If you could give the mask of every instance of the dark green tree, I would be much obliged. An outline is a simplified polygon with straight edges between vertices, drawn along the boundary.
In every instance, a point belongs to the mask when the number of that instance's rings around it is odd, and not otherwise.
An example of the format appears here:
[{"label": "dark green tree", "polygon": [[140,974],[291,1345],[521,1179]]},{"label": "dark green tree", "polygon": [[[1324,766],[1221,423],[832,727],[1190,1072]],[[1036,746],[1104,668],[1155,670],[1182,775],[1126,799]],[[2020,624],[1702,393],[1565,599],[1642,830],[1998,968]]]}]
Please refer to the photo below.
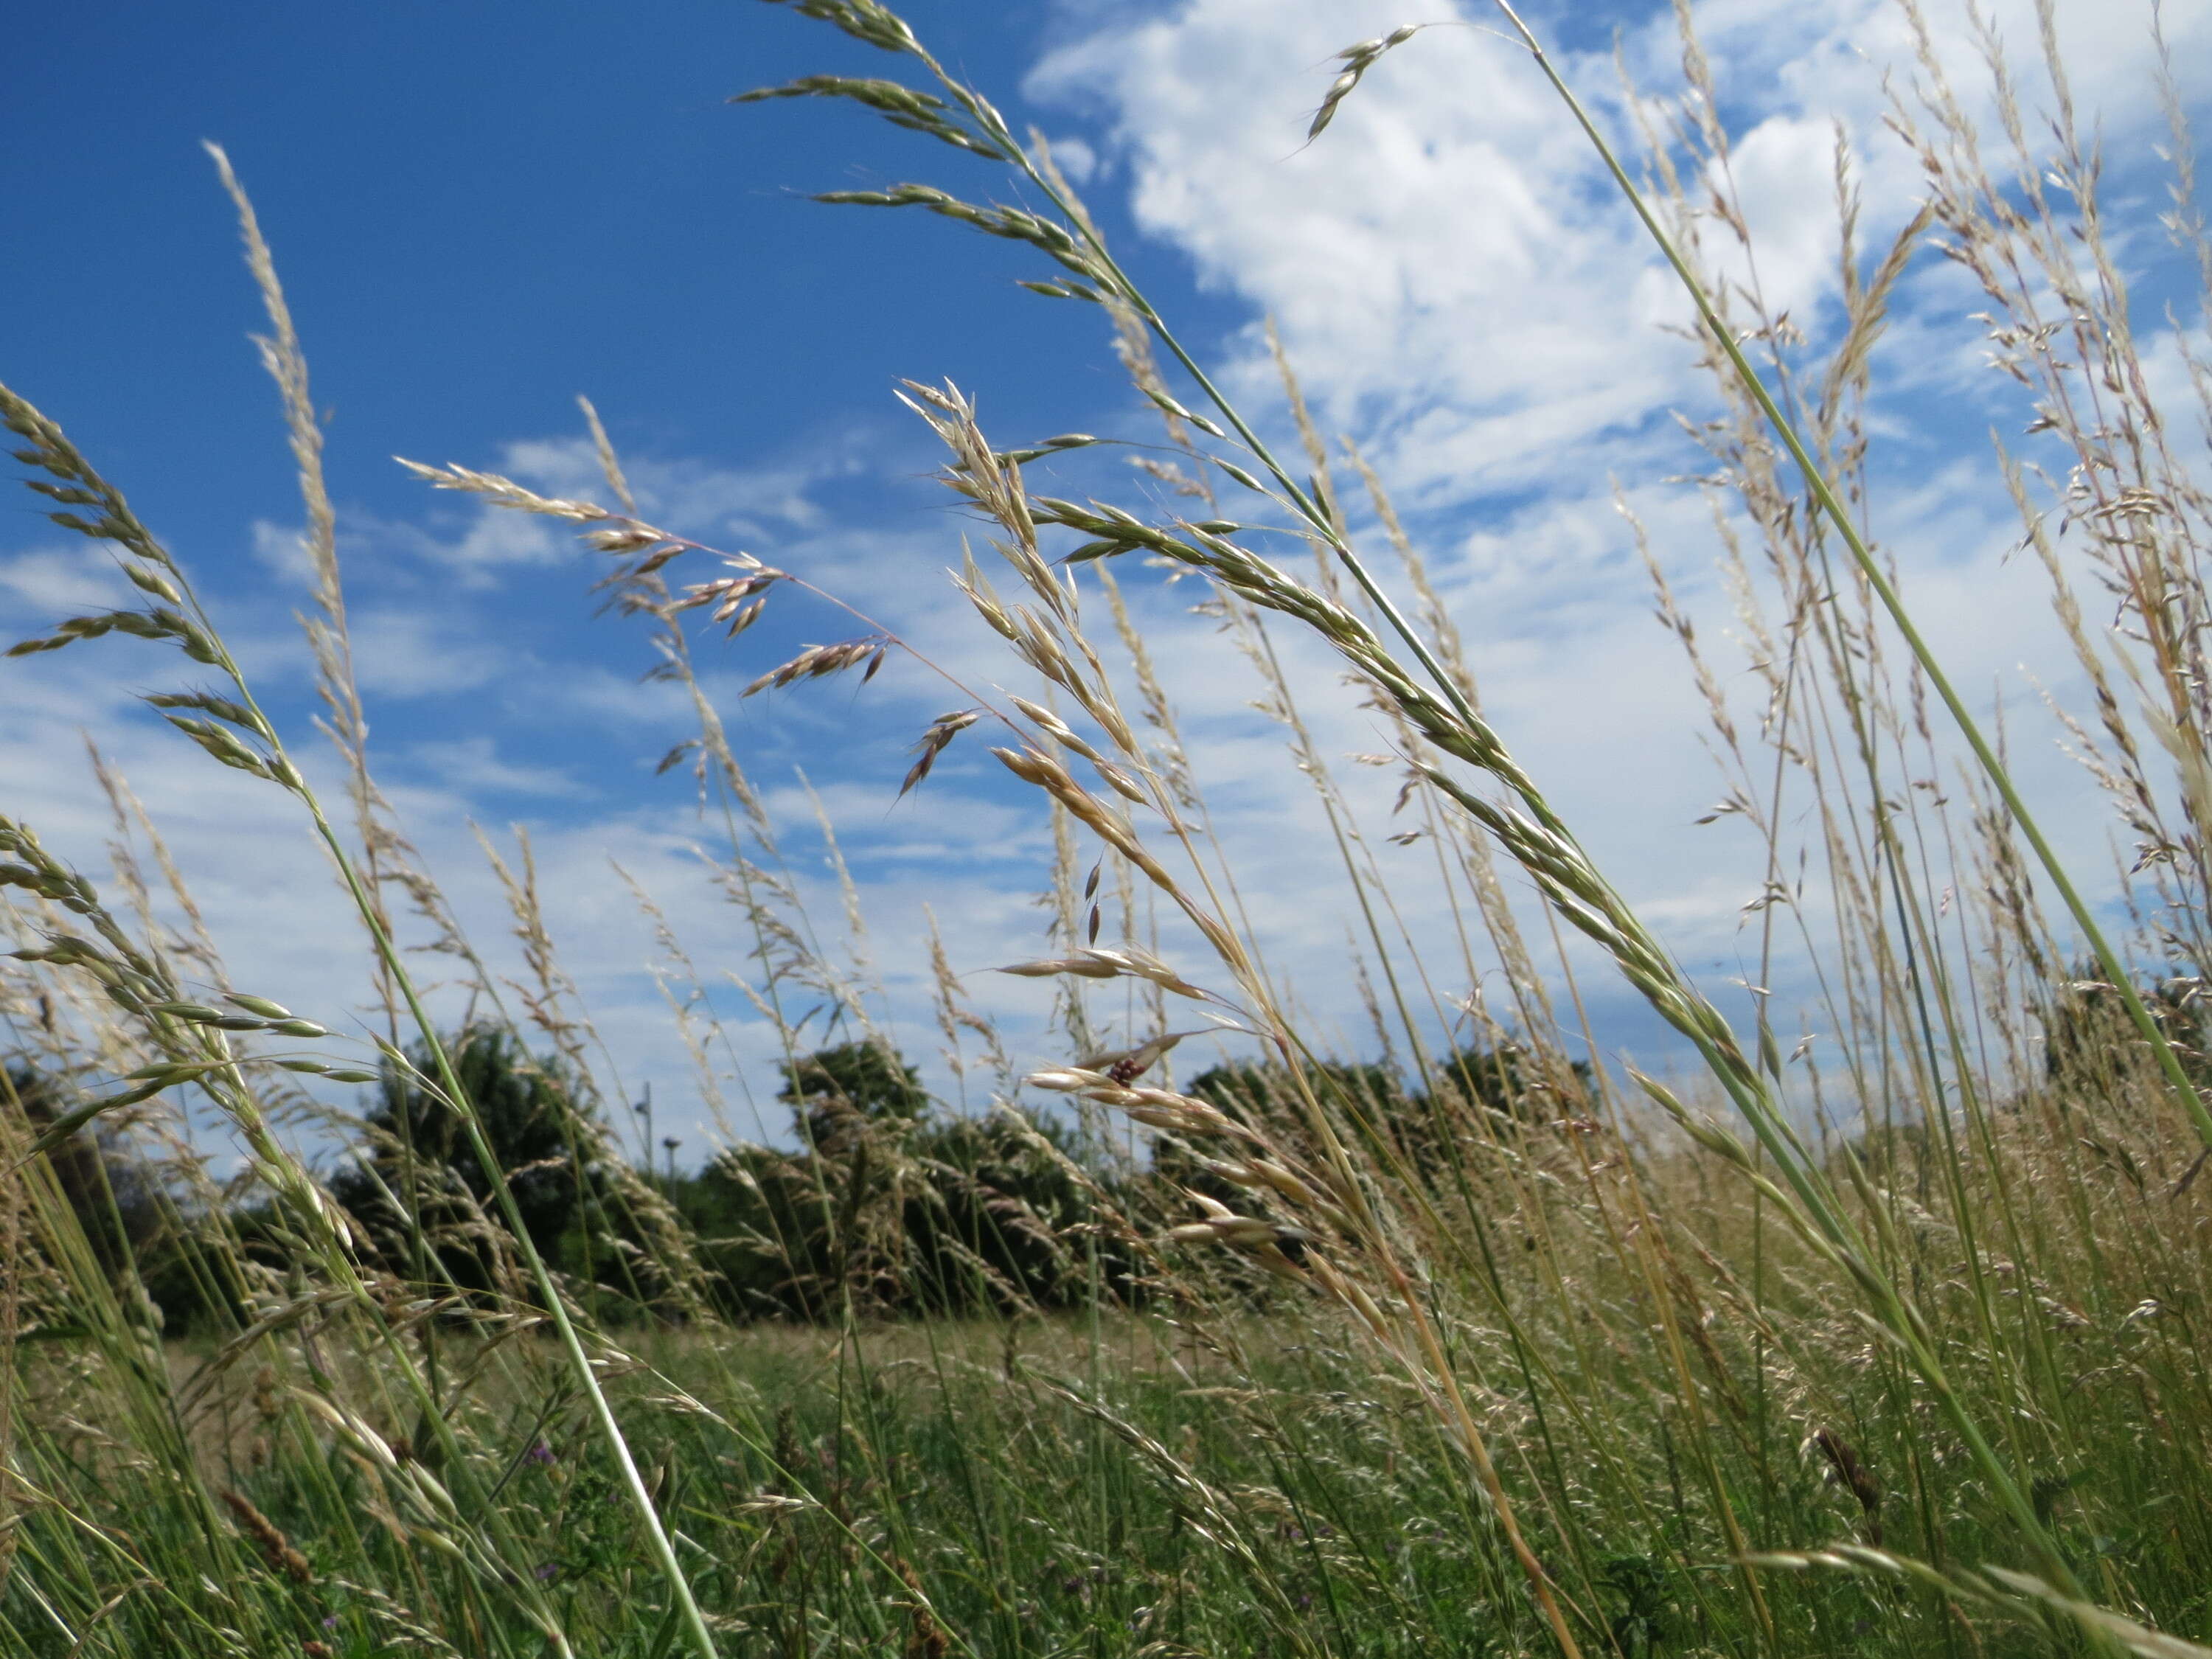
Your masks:
[{"label": "dark green tree", "polygon": [[1571,1082],[1562,1085],[1521,1044],[1507,1042],[1491,1047],[1472,1046],[1452,1053],[1436,1069],[1439,1090],[1450,1091],[1461,1102],[1531,1125],[1586,1113],[1592,1072],[1587,1061],[1574,1061],[1570,1067]]},{"label": "dark green tree", "polygon": [[[438,1274],[464,1290],[487,1290],[498,1282],[498,1234],[505,1229],[489,1171],[478,1158],[460,1115],[438,1091],[422,1081],[431,1071],[428,1049],[419,1043],[410,1051],[412,1070],[388,1064],[364,1123],[368,1135],[359,1164],[339,1172],[330,1183],[335,1197],[362,1223],[394,1268],[428,1267],[422,1251],[434,1253]],[[514,1032],[480,1024],[447,1037],[445,1045],[532,1242],[549,1261],[558,1262],[584,1191],[582,1171],[597,1146],[563,1062],[555,1056],[532,1056]]]},{"label": "dark green tree", "polygon": [[1132,1300],[1135,1261],[1117,1229],[1102,1225],[1102,1200],[1117,1210],[1115,1172],[1087,1167],[1084,1148],[1061,1122],[1036,1114],[1022,1117],[951,1118],[927,1123],[909,1148],[925,1178],[908,1190],[903,1211],[913,1296],[924,1311],[956,1311],[976,1306],[1058,1308],[1076,1305],[1094,1293],[1111,1300]]},{"label": "dark green tree", "polygon": [[[2107,1086],[2114,1070],[2125,1068],[2130,1053],[2142,1054],[2145,1066],[2152,1066],[2143,1039],[2117,992],[2102,981],[2095,963],[2076,963],[2069,978],[2055,988],[2043,1016],[2046,1075],[2061,1087],[2062,1099],[2078,1091],[2093,1094]],[[2206,1057],[2208,1018],[2203,987],[2193,978],[2177,976],[2137,983],[2136,993],[2160,1033],[2174,1047],[2187,1073],[2201,1090],[2212,1081],[2212,1061]]]},{"label": "dark green tree", "polygon": [[918,1072],[895,1051],[878,1042],[862,1041],[826,1048],[783,1066],[784,1079],[776,1097],[793,1108],[795,1132],[808,1148],[830,1149],[849,1136],[857,1124],[882,1124],[917,1121],[927,1113],[931,1099],[920,1082]]},{"label": "dark green tree", "polygon": [[[132,1306],[153,1305],[162,1329],[175,1334],[203,1326],[237,1308],[235,1274],[228,1264],[229,1244],[202,1236],[219,1218],[188,1213],[161,1169],[138,1150],[128,1135],[103,1124],[79,1130],[47,1152],[45,1159],[64,1213],[48,1217],[46,1226],[73,1226],[82,1237],[86,1261]],[[82,1093],[67,1072],[20,1054],[0,1066],[0,1117],[12,1117],[33,1136],[84,1103]],[[231,1218],[228,1224],[234,1239],[251,1242],[252,1218]],[[50,1237],[46,1247],[75,1250]]]},{"label": "dark green tree", "polygon": [[873,1316],[904,1316],[1002,1306],[1066,1307],[1091,1292],[1122,1295],[1132,1271],[1122,1248],[1099,1232],[1098,1175],[1086,1182],[1074,1139],[1051,1120],[972,1119],[937,1115],[914,1066],[884,1045],[857,1042],[827,1048],[784,1066],[779,1097],[792,1108],[799,1148],[732,1147],[672,1195],[693,1225],[732,1313],[815,1320],[839,1317],[848,1306]]},{"label": "dark green tree", "polygon": [[[1231,1063],[1216,1066],[1199,1073],[1182,1086],[1182,1091],[1227,1110],[1248,1116],[1267,1116],[1286,1109],[1296,1112],[1297,1091],[1289,1070],[1277,1064]],[[1387,1114],[1405,1098],[1402,1085],[1391,1067],[1377,1062],[1322,1061],[1304,1068],[1311,1085],[1325,1103],[1355,1109],[1364,1115]]]},{"label": "dark green tree", "polygon": [[835,1317],[848,1305],[874,1314],[900,1310],[910,1302],[904,1203],[907,1189],[921,1177],[908,1149],[932,1104],[915,1069],[887,1045],[862,1041],[828,1047],[781,1065],[777,1097],[791,1109],[797,1152],[744,1146],[724,1150],[695,1180],[669,1185],[669,1196],[692,1226],[729,1311],[739,1316]]},{"label": "dark green tree", "polygon": [[[55,1186],[101,1271],[113,1277],[132,1265],[136,1247],[150,1238],[159,1226],[155,1182],[113,1135],[81,1128],[45,1154]],[[70,1078],[19,1055],[7,1061],[0,1075],[0,1104],[33,1138],[83,1103],[81,1091]]]}]

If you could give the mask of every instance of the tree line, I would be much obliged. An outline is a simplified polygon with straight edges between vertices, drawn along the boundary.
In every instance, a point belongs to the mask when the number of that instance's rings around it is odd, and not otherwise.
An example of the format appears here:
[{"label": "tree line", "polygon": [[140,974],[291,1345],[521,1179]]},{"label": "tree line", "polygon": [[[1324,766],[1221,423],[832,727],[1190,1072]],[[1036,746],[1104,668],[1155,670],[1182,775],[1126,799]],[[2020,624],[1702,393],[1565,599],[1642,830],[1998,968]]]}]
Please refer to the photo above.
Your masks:
[{"label": "tree line", "polygon": [[[370,1262],[398,1281],[441,1293],[455,1318],[528,1298],[493,1182],[503,1176],[521,1226],[539,1255],[603,1318],[836,1319],[1143,1301],[1157,1291],[1142,1239],[1164,1222],[1188,1218],[1194,1192],[1234,1203],[1240,1195],[1171,1136],[1157,1139],[1143,1159],[1056,1116],[1009,1109],[973,1117],[936,1103],[905,1057],[874,1041],[831,1045],[783,1063],[776,1097],[789,1111],[788,1145],[728,1146],[691,1171],[630,1158],[574,1071],[557,1054],[533,1053],[513,1030],[482,1024],[451,1033],[446,1046],[498,1169],[485,1168],[422,1053],[386,1066],[348,1146],[324,1177]],[[52,1194],[104,1275],[142,1288],[151,1317],[173,1334],[246,1318],[256,1276],[282,1275],[296,1263],[288,1224],[266,1201],[197,1202],[127,1135],[94,1127],[67,1139],[45,1159]],[[1474,1111],[1521,1124],[1577,1110],[1587,1070],[1577,1066],[1565,1091],[1533,1077],[1522,1050],[1506,1045],[1453,1054],[1424,1091],[1386,1065],[1324,1063],[1307,1068],[1308,1085],[1417,1164],[1434,1162]],[[69,1073],[19,1055],[0,1070],[0,1106],[36,1134],[81,1103]],[[1181,1083],[1182,1090],[1246,1117],[1286,1110],[1291,1091],[1279,1066],[1220,1064]]]}]

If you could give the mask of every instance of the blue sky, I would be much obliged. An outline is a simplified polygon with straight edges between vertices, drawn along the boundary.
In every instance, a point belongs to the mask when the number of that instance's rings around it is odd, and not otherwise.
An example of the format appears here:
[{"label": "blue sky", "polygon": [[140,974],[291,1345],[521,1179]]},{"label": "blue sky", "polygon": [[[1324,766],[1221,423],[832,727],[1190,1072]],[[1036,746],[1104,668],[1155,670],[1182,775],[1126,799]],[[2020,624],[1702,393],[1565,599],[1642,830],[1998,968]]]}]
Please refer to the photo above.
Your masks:
[{"label": "blue sky", "polygon": [[[651,767],[687,731],[635,627],[594,613],[592,558],[542,520],[501,519],[405,477],[392,454],[513,472],[550,488],[592,489],[572,399],[592,397],[660,521],[842,591],[962,670],[1021,690],[941,578],[960,541],[929,436],[890,397],[900,377],[956,379],[1006,442],[1077,428],[1152,438],[1094,310],[1023,294],[1036,256],[919,216],[818,208],[805,193],[917,178],[989,197],[996,171],[842,106],[726,106],[730,94],[814,70],[891,74],[898,64],[773,5],[442,5],[359,0],[340,7],[72,5],[22,19],[0,74],[0,376],[61,422],[186,562],[299,747],[313,747],[294,490],[274,394],[244,337],[264,325],[202,139],[223,143],[257,204],[311,361],[380,775],[485,949],[505,963],[505,921],[467,826],[530,826],[553,921],[630,1093],[648,1079],[695,1152],[713,1138],[647,969],[654,945],[609,858],[657,895],[708,970],[744,968],[744,939],[698,877],[688,784]],[[1114,7],[1066,1],[1027,7],[915,5],[909,16],[939,54],[1060,145],[1126,263],[1206,362],[1279,433],[1256,320],[1275,314],[1324,424],[1359,439],[1399,495],[1474,648],[1491,708],[1608,866],[1693,966],[1721,983],[1744,971],[1739,907],[1759,884],[1742,845],[1693,822],[1718,793],[1696,740],[1697,696],[1661,631],[1608,480],[1638,501],[1684,601],[1723,639],[1730,622],[1699,506],[1663,480],[1690,465],[1670,411],[1702,409],[1662,277],[1528,65],[1475,30],[1435,30],[1382,63],[1319,145],[1298,148],[1335,48],[1407,19],[1390,6],[1223,0]],[[799,769],[824,802],[863,890],[886,1020],[943,1087],[921,941],[929,904],[972,996],[1050,1059],[1038,990],[974,971],[1039,952],[1050,837],[1036,803],[960,748],[917,799],[891,805],[910,743],[948,697],[914,668],[738,704],[735,689],[797,647],[847,631],[835,617],[779,602],[769,622],[709,661],[711,682],[826,927],[841,915]],[[175,678],[171,664],[106,645],[6,665],[0,782],[19,813],[89,871],[103,864],[106,808],[82,761],[86,733],[120,763],[173,841],[242,988],[341,1020],[362,994],[330,882],[276,801],[150,729],[129,693]],[[1883,407],[1886,530],[1963,672],[2027,706],[2027,663],[2065,690],[2035,584],[2002,559],[2016,534],[1977,460],[1988,424],[2013,414],[1980,372],[1968,296],[1935,260],[1905,293]],[[1881,77],[1902,35],[1873,0],[1731,0],[1703,9],[1769,285],[1816,334],[1834,306],[1827,157],[1836,121],[1865,148],[1871,239],[1910,212],[1911,169],[1880,134]],[[1273,950],[1346,1048],[1368,1047],[1342,962],[1350,901],[1328,896],[1328,844],[1241,665],[1177,588],[1128,574]],[[2123,198],[2154,190],[2142,6],[2061,6]],[[0,515],[0,623],[28,634],[98,592],[97,564],[21,497]],[[1660,8],[1573,9],[1564,59],[1592,98],[1613,108],[1611,34],[1645,84],[1667,91],[1675,56]],[[1324,658],[1287,641],[1294,680],[1330,753],[1383,746]],[[2046,744],[2027,765],[2076,847],[2100,857],[2104,831],[2069,763]],[[2185,81],[2205,60],[2206,5],[2165,9]],[[1626,996],[1592,987],[1607,1044],[1656,1041]],[[774,1087],[740,996],[725,989],[744,1084]],[[1142,499],[1112,465],[1068,466],[1056,485]],[[1395,781],[1352,781],[1379,841]],[[2169,267],[2149,240],[2130,252],[2154,304]]]}]

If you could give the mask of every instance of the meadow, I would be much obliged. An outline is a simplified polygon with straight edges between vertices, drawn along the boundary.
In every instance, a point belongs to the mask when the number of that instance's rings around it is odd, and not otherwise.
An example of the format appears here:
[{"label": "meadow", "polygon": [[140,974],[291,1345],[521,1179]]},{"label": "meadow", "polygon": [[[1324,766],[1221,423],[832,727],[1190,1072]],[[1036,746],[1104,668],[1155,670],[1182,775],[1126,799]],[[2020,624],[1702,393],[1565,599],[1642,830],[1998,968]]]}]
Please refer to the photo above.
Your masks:
[{"label": "meadow", "polygon": [[[632,1158],[605,1055],[522,858],[499,863],[526,973],[488,966],[380,786],[349,626],[322,429],[272,252],[217,150],[268,318],[264,347],[299,471],[314,605],[305,622],[343,791],[319,793],[188,572],[26,387],[0,387],[22,480],[143,598],[15,644],[11,676],[105,642],[182,742],[286,798],[352,896],[373,1045],[336,1039],[356,1012],[231,982],[191,901],[191,877],[113,778],[114,868],[96,880],[0,817],[8,1056],[0,1094],[0,1653],[265,1656],[1956,1656],[2212,1653],[2212,689],[2203,669],[2212,373],[2130,298],[2124,250],[2171,236],[2212,291],[2185,124],[2170,78],[2170,211],[2155,226],[2108,223],[2055,46],[1958,91],[1932,50],[1896,95],[1921,205],[1892,240],[1862,246],[1851,171],[1839,154],[1840,319],[1811,339],[1740,277],[1749,234],[1685,11],[1692,94],[1628,138],[1587,114],[1538,38],[1501,6],[1502,46],[1549,82],[1677,283],[1717,414],[1693,423],[1757,719],[1741,719],[1701,637],[1651,565],[1661,620],[1709,713],[1717,811],[1751,827],[1754,954],[1809,962],[1828,1040],[1815,1048],[1759,994],[1747,1018],[1686,969],[1564,819],[1480,694],[1483,666],[1369,465],[1322,428],[1280,354],[1279,406],[1239,404],[1131,279],[1048,149],[874,0],[796,0],[840,62],[752,96],[852,106],[1003,168],[1002,200],[923,184],[829,192],[833,207],[916,208],[1036,255],[1040,296],[1109,344],[1157,420],[1140,434],[1069,433],[1014,447],[951,381],[906,383],[967,532],[963,600],[1025,694],[979,692],[951,678],[889,799],[980,749],[1024,790],[1056,847],[1051,947],[1009,941],[1006,973],[1053,987],[1058,1064],[1024,1072],[1009,1060],[988,989],[934,955],[938,1015],[966,1110],[934,1097],[802,905],[746,758],[701,664],[772,605],[848,608],[850,632],[770,667],[751,690],[799,696],[864,684],[892,658],[935,666],[863,598],[640,517],[621,459],[587,403],[604,488],[545,495],[490,471],[410,464],[425,486],[571,529],[599,561],[612,620],[646,629],[697,728],[665,757],[696,780],[718,886],[751,930],[750,1011],[778,1033],[787,1133],[724,1148],[702,1170]],[[2042,586],[2090,692],[2054,722],[2131,851],[2116,870],[2069,870],[2007,766],[2029,735],[1955,689],[1869,526],[1888,306],[1912,261],[1948,258],[1982,313],[1963,324],[2016,389],[2032,457],[2000,451],[2022,556],[2008,576]],[[1125,588],[1176,572],[1258,676],[1336,860],[1311,873],[1365,921],[1355,942],[1375,1048],[1341,1053],[1303,1018],[1247,915]],[[1273,642],[1294,636],[1330,653],[1390,738],[1395,823],[1432,849],[1458,954],[1413,943]],[[1675,1065],[1648,1075],[1585,1023],[1594,974],[1631,987],[1675,1040]],[[1126,442],[1147,446],[1123,501],[1040,494],[1025,468]],[[1328,143],[1408,28],[1347,47],[1305,137]],[[704,1003],[678,995],[666,1041],[696,1060],[704,1093],[730,1047]],[[678,921],[654,915],[670,963],[688,966]]]}]

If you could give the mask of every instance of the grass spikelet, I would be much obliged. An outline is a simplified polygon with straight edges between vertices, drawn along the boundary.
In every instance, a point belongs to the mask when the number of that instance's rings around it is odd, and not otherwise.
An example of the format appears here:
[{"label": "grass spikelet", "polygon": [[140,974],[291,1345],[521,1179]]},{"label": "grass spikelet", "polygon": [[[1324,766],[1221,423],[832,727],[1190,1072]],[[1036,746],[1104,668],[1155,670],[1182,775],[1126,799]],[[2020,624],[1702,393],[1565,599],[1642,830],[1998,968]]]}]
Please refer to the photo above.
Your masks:
[{"label": "grass spikelet", "polygon": [[293,1546],[286,1535],[247,1498],[234,1490],[226,1487],[220,1492],[221,1499],[261,1553],[271,1571],[279,1573],[302,1587],[314,1583],[314,1573],[307,1558]]},{"label": "grass spikelet", "polygon": [[1410,40],[1426,25],[1407,25],[1397,27],[1386,35],[1360,41],[1332,55],[1344,65],[1312,118],[1305,137],[1310,143],[1330,125],[1342,102],[1355,90],[1369,69],[1387,52]]},{"label": "grass spikelet", "polygon": [[957,736],[983,716],[980,709],[955,710],[937,717],[914,746],[918,757],[901,782],[898,793],[902,798],[929,776],[938,759]]}]

